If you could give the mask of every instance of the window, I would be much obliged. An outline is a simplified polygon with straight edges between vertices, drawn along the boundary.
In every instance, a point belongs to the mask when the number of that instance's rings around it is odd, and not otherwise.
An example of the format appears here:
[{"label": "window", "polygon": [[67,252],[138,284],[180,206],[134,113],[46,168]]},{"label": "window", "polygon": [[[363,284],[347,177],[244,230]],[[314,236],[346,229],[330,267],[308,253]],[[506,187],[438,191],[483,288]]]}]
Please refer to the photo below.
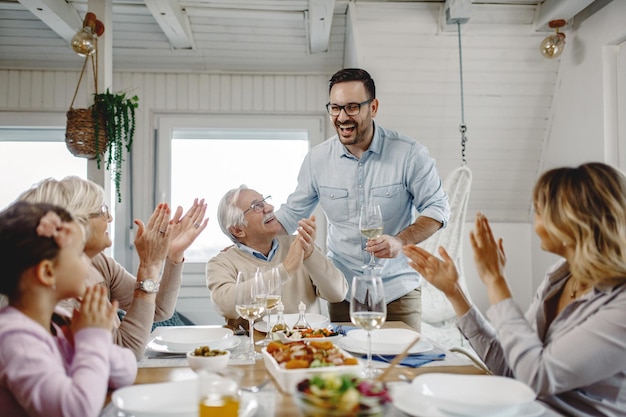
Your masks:
[{"label": "window", "polygon": [[[49,115],[39,116],[23,113],[7,115],[6,119],[0,119],[0,176],[5,179],[0,190],[0,209],[4,208],[12,202],[25,190],[45,178],[51,177],[60,179],[68,175],[76,175],[87,178],[87,160],[82,158],[76,158],[67,149],[65,142],[65,118],[63,114],[59,118]],[[31,127],[38,122],[45,124],[39,127]]]},{"label": "window", "polygon": [[[169,201],[174,208],[180,204],[186,211],[195,197],[204,198],[208,205],[206,214],[209,218],[209,224],[203,233],[185,253],[187,262],[205,263],[222,249],[233,244],[218,227],[217,211],[219,200],[229,190],[243,184],[258,191],[263,195],[272,194],[271,203],[277,210],[297,185],[297,176],[303,159],[310,147],[321,140],[321,117],[297,117],[295,121],[288,118],[256,117],[240,116],[208,118],[204,116],[179,120],[173,116],[160,122],[158,152],[159,175],[156,195],[160,196],[160,201]],[[170,179],[163,176],[163,172],[171,172]],[[162,169],[166,163],[171,169]]]},{"label": "window", "polygon": [[206,214],[210,219],[207,227],[186,253],[186,257],[189,262],[204,262],[232,243],[223,233],[218,225],[217,208],[221,197],[229,190],[243,184],[264,194],[272,194],[270,203],[277,208],[295,188],[300,165],[308,149],[308,139],[305,131],[258,132],[241,130],[233,131],[216,131],[194,132],[199,135],[194,139],[184,131],[174,131],[171,152],[172,182],[171,201],[175,204],[187,209],[195,197],[204,198],[208,205]]}]

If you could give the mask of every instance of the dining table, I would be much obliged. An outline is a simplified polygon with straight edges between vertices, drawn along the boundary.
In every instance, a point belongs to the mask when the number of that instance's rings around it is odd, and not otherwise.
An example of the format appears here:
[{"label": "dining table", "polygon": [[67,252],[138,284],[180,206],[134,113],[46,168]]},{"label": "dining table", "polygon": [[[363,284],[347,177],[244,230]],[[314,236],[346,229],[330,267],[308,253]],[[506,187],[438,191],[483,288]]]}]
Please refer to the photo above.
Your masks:
[{"label": "dining table", "polygon": [[[258,392],[254,393],[244,391],[242,399],[254,397],[257,408],[253,417],[296,417],[303,416],[292,395],[281,390],[280,386],[268,371],[263,360],[260,359],[250,363],[238,363],[232,360],[228,367],[240,368],[243,372],[242,387],[250,387],[264,384]],[[443,359],[431,362],[418,367],[396,366],[386,374],[384,380],[389,386],[410,383],[413,378],[426,373],[462,374],[471,375],[486,375],[486,369],[480,367],[467,356],[454,353],[430,340],[437,350],[443,352]],[[164,355],[155,357],[149,355],[148,350],[146,356],[139,361],[137,375],[134,385],[181,381],[197,378],[196,374],[187,364],[185,358]],[[125,415],[114,406],[111,400],[112,390],[107,395],[103,410],[100,417],[116,417]],[[384,322],[383,329],[406,329],[413,330],[406,323],[398,321]],[[396,417],[405,417],[409,415],[392,406],[386,411],[385,416]],[[249,341],[248,336],[235,336],[244,338],[237,349],[245,349]],[[264,338],[266,334],[255,330],[253,335],[255,342]],[[547,409],[541,417],[552,417],[560,415]],[[384,367],[389,365],[377,361],[375,366]],[[352,326],[352,323],[337,323],[337,325]],[[262,347],[255,344],[255,350],[261,351]]]}]

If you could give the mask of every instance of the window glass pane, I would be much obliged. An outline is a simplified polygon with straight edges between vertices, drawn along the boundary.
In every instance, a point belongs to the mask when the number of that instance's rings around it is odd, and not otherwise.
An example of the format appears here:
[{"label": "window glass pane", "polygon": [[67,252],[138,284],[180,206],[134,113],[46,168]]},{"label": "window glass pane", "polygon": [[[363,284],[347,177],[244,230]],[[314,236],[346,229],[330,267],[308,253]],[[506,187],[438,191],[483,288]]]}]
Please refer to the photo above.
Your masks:
[{"label": "window glass pane", "polygon": [[[60,140],[54,141],[27,140],[8,138],[0,132],[0,176],[5,179],[0,190],[0,208],[4,208],[16,199],[19,194],[41,180],[50,177],[60,179],[68,175],[76,175],[87,178],[87,159],[74,157],[68,150],[64,141],[64,130],[60,130]],[[33,136],[48,136],[37,129]]]},{"label": "window glass pane", "polygon": [[224,248],[233,244],[219,228],[217,217],[217,207],[222,196],[229,190],[244,184],[264,195],[272,195],[270,202],[277,210],[297,185],[297,175],[304,157],[308,151],[309,145],[306,131],[255,131],[242,131],[237,132],[222,132],[217,136],[213,130],[204,133],[174,131],[171,147],[171,202],[174,210],[180,204],[186,211],[195,197],[204,198],[208,204],[207,211],[209,222],[207,228],[185,253],[186,262],[206,262]]}]

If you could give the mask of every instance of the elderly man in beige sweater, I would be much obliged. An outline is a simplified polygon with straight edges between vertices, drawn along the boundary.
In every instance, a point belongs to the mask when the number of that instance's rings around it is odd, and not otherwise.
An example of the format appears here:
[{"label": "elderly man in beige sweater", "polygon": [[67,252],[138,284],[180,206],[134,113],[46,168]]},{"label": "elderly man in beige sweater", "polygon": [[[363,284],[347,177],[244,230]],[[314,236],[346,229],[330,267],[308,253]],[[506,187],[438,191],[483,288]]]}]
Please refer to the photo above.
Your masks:
[{"label": "elderly man in beige sweater", "polygon": [[209,260],[206,270],[206,278],[214,308],[225,318],[228,325],[234,327],[246,320],[239,319],[235,307],[235,287],[238,270],[253,272],[259,267],[276,266],[280,268],[283,281],[282,298],[285,313],[297,313],[300,300],[306,304],[307,312],[320,313],[320,298],[334,303],[345,299],[348,287],[345,277],[321,251],[315,244],[316,226],[314,216],[300,221],[297,235],[282,235],[282,226],[274,216],[274,207],[258,192],[243,185],[227,192],[221,200],[218,209],[218,221],[222,230],[235,244]]}]

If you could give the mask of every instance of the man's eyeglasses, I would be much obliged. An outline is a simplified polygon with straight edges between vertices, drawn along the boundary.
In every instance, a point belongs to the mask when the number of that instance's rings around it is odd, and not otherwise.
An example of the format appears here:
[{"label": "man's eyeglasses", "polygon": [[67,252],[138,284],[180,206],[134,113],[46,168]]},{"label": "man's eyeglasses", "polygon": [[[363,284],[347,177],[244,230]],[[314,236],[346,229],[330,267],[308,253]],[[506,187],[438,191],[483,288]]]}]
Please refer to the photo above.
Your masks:
[{"label": "man's eyeglasses", "polygon": [[326,107],[327,111],[330,115],[335,117],[340,115],[340,114],[343,109],[348,116],[355,116],[359,114],[361,106],[369,103],[373,101],[373,97],[367,100],[360,103],[349,103],[345,105],[340,105],[328,103],[327,102]]},{"label": "man's eyeglasses", "polygon": [[244,215],[250,211],[250,210],[254,210],[255,212],[259,213],[263,212],[265,205],[265,201],[271,198],[271,195],[268,195],[261,200],[259,201],[253,201],[248,209],[246,209],[243,213]]},{"label": "man's eyeglasses", "polygon": [[91,218],[102,216],[108,219],[110,215],[109,207],[105,204],[103,204],[99,212],[92,213],[88,216]]}]

